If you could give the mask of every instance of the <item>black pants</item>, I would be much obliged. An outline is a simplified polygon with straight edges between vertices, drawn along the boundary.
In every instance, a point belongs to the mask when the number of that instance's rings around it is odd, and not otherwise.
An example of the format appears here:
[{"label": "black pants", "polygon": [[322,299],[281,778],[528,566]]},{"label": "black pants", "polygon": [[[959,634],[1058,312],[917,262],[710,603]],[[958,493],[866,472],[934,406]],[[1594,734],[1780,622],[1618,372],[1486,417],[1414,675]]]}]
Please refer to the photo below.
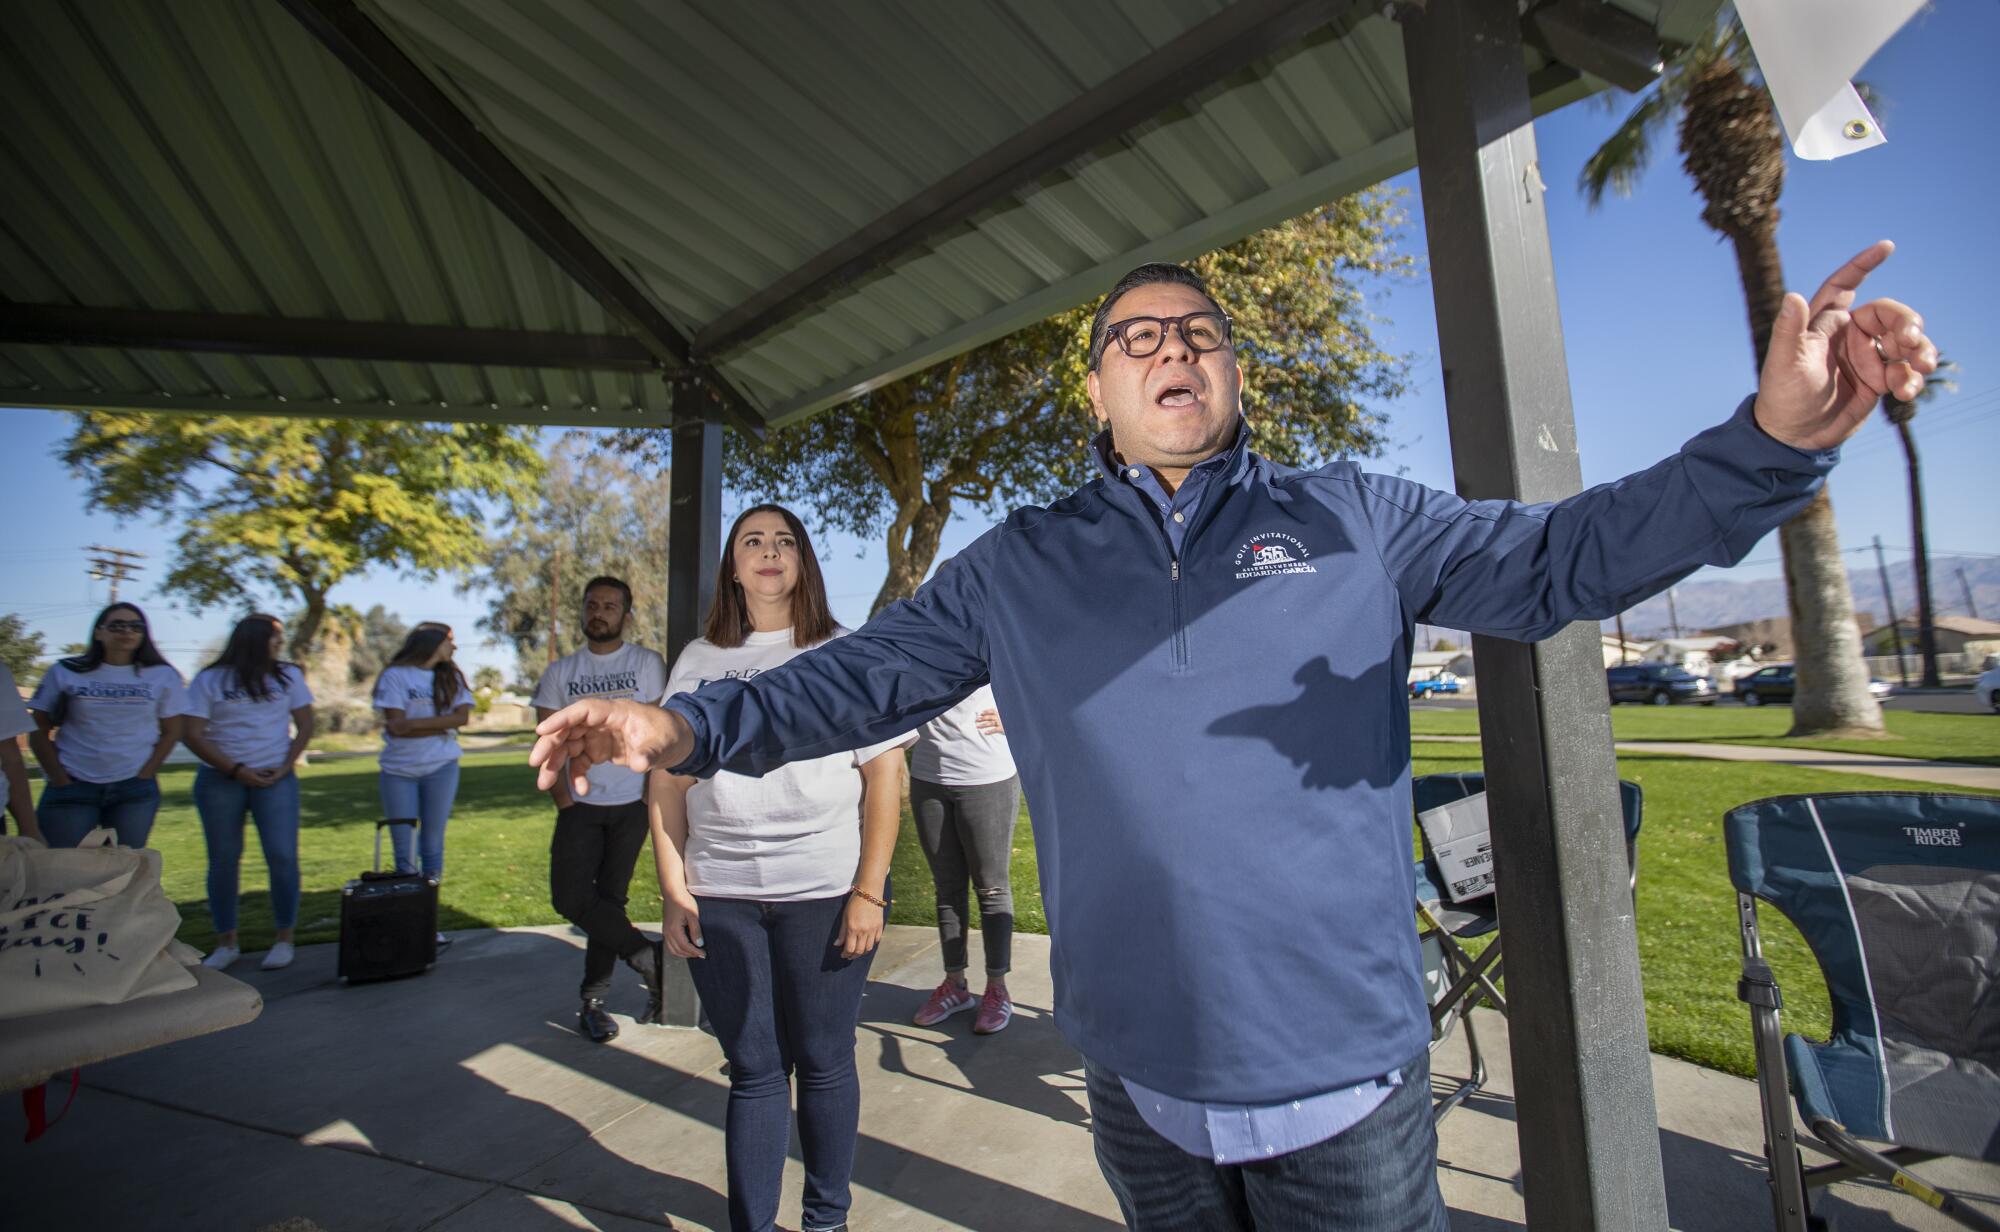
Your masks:
[{"label": "black pants", "polygon": [[583,930],[587,937],[581,997],[602,999],[608,994],[617,962],[652,944],[630,921],[625,911],[632,872],[649,832],[644,799],[607,807],[578,802],[558,812],[551,845],[550,876],[552,905],[562,916]]},{"label": "black pants", "polygon": [[978,895],[986,974],[1002,976],[1010,970],[1014,907],[1010,878],[1010,858],[1019,805],[1019,779],[1012,776],[1000,782],[974,786],[946,786],[913,777],[910,784],[912,807],[920,844],[933,874],[943,963],[947,973],[960,974],[967,968],[968,880]]}]

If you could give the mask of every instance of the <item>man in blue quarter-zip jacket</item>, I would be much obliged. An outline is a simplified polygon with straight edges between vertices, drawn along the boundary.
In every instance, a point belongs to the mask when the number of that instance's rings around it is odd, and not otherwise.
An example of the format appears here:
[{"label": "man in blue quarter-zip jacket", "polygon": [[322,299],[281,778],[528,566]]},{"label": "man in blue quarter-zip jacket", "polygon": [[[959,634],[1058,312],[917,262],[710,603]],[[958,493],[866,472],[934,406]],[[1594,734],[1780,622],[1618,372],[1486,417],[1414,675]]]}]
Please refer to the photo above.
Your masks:
[{"label": "man in blue quarter-zip jacket", "polygon": [[1177,265],[1143,265],[1113,287],[1093,322],[1089,393],[1106,431],[1095,444],[1101,475],[1052,506],[1018,510],[863,629],[750,679],[718,682],[654,708],[587,700],[550,717],[531,756],[545,789],[564,766],[580,796],[588,766],[606,761],[703,777],[722,769],[751,774],[888,738],[936,716],[990,678],[1030,803],[1050,934],[1057,1024],[1084,1056],[1099,1163],[1132,1228],[1153,1232],[1218,1229],[1443,1229],[1427,1072],[1428,1019],[1411,916],[1409,737],[1404,692],[1415,621],[1530,641],[1617,612],[1706,564],[1732,564],[1810,498],[1846,440],[1886,390],[1909,398],[1937,360],[1916,313],[1887,299],[1850,309],[1857,286],[1891,251],[1886,241],[1857,256],[1808,301],[1791,294],[1781,307],[1757,395],[1660,465],[1549,506],[1466,500],[1342,462],[1297,472],[1249,452],[1230,324],[1197,277]]}]

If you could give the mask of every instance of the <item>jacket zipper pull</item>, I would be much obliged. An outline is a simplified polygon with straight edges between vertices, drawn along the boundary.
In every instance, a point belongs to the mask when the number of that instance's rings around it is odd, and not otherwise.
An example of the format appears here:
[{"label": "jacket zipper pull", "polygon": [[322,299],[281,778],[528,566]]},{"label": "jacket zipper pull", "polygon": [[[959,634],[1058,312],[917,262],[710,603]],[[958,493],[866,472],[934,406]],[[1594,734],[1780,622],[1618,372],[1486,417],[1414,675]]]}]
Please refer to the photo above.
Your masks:
[{"label": "jacket zipper pull", "polygon": [[1179,574],[1178,560],[1174,560],[1171,564],[1171,580],[1178,582]]}]

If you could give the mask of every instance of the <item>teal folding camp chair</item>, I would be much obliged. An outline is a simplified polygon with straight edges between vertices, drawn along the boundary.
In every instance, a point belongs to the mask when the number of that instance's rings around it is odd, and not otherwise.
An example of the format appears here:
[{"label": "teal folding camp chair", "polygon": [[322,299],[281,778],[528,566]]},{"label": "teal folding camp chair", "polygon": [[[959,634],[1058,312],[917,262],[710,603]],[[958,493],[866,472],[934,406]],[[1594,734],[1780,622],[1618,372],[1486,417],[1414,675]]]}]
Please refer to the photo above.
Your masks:
[{"label": "teal folding camp chair", "polygon": [[[1907,1171],[1906,1165],[1946,1156],[2000,1162],[2000,799],[1930,793],[1866,792],[1770,798],[1733,809],[1724,820],[1731,879],[1738,892],[1743,960],[1737,995],[1750,1006],[1775,1218],[1781,1232],[1802,1232],[1818,1225],[1807,1200],[1809,1189],[1864,1176],[1886,1181],[1969,1228],[2000,1232],[2000,1222]],[[1806,938],[1826,980],[1832,1008],[1832,1034],[1822,1042],[1780,1032],[1781,992],[1760,947],[1757,899],[1781,911]],[[1808,1131],[1804,1141],[1837,1161],[1806,1169],[1800,1157],[1791,1099]]]},{"label": "teal folding camp chair", "polygon": [[[1497,906],[1493,895],[1454,904],[1443,889],[1445,878],[1420,824],[1418,831],[1422,854],[1415,863],[1416,908],[1432,1025],[1432,1053],[1462,1024],[1467,1040],[1470,1074],[1434,1103],[1434,1123],[1483,1088],[1488,1073],[1471,1015],[1483,1000],[1505,1015],[1506,1003],[1498,985],[1503,941],[1497,936],[1475,957],[1462,942],[1491,934],[1499,928]],[[1485,791],[1482,771],[1421,775],[1412,780],[1413,809],[1418,814]],[[1637,867],[1636,841],[1642,823],[1643,793],[1636,783],[1620,780],[1620,799],[1632,884],[1636,885]]]}]

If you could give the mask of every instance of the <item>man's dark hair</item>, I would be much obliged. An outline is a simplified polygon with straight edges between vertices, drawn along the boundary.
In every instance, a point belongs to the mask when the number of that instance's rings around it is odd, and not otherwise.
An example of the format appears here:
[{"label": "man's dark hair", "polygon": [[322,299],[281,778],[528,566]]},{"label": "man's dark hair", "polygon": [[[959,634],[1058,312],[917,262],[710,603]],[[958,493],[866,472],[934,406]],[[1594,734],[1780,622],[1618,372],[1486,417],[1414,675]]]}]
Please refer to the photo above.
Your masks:
[{"label": "man's dark hair", "polygon": [[1219,314],[1224,311],[1212,295],[1203,279],[1193,271],[1182,265],[1171,263],[1153,262],[1139,266],[1122,276],[1101,301],[1092,319],[1090,338],[1089,370],[1096,371],[1110,342],[1109,327],[1111,313],[1116,304],[1126,293],[1147,285],[1169,283],[1188,287],[1205,297]]},{"label": "man's dark hair", "polygon": [[591,590],[599,588],[609,588],[617,590],[622,594],[625,608],[628,612],[632,610],[634,605],[633,593],[628,584],[619,578],[601,574],[587,582],[582,589],[581,596],[586,601]]}]

